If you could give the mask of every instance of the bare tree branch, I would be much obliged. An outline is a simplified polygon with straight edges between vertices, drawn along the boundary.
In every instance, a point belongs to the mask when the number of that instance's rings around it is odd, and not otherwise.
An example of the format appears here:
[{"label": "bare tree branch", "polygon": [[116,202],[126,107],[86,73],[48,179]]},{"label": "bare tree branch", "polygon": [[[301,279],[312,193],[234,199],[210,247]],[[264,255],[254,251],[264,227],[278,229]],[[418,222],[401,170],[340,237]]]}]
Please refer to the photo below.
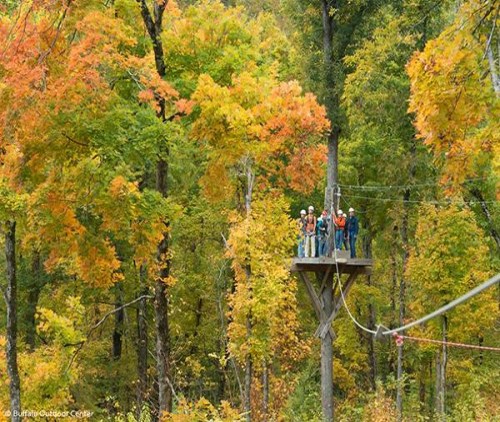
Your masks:
[{"label": "bare tree branch", "polygon": [[65,371],[66,374],[71,367],[77,355],[82,349],[85,344],[92,333],[94,331],[102,325],[106,321],[108,317],[121,310],[132,305],[145,298],[152,299],[154,298],[154,296],[148,295],[142,295],[134,300],[112,310],[105,314],[101,320],[98,323],[91,327],[89,331],[87,332],[86,339],[77,344],[79,345],[78,349],[74,353],[71,358],[69,363]]}]

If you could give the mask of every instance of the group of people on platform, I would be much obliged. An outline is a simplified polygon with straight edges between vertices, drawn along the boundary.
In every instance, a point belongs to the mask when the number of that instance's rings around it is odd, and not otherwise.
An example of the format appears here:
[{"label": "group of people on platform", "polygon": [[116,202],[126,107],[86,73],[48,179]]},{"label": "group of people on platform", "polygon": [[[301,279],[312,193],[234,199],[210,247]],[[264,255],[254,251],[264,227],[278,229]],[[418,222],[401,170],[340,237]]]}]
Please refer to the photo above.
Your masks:
[{"label": "group of people on platform", "polygon": [[338,210],[336,215],[330,215],[325,209],[317,219],[312,206],[308,206],[308,212],[301,210],[300,217],[297,221],[299,228],[299,232],[298,257],[318,257],[330,255],[329,246],[329,237],[334,236],[333,247],[337,250],[342,250],[343,247],[350,252],[351,259],[356,257],[356,242],[359,229],[359,222],[354,209],[350,207],[348,216],[345,215],[342,210]]}]

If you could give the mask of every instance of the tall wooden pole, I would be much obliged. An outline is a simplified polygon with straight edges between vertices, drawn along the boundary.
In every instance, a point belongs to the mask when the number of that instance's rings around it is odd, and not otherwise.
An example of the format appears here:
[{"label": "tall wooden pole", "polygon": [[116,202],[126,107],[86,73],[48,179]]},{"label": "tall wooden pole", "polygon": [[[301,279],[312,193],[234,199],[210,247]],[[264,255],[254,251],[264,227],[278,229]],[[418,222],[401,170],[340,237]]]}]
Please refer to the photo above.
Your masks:
[{"label": "tall wooden pole", "polygon": [[[333,395],[333,340],[329,330],[325,336],[321,338],[321,394],[323,417],[324,422],[331,422],[334,418]],[[331,313],[333,309],[333,273],[329,277],[321,296],[323,304],[324,314],[328,317]]]}]

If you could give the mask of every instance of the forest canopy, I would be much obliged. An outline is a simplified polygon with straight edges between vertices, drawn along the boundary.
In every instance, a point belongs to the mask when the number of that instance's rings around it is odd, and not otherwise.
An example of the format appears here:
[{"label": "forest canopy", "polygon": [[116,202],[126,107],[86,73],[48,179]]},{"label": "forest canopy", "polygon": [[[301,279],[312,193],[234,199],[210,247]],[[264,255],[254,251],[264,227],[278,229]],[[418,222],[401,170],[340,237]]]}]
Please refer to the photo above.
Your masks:
[{"label": "forest canopy", "polygon": [[[268,0],[2,0],[0,6],[0,288],[0,420],[22,420],[16,412],[74,412],[68,417],[100,421],[326,421],[350,421],[499,420],[499,284],[447,313],[382,342],[365,330],[399,327],[437,309],[500,272],[500,3],[492,0],[354,0],[350,1]],[[345,229],[346,243],[369,269],[353,282],[332,273],[314,279],[316,291],[325,292],[324,280],[346,280],[345,297],[323,331],[333,342],[333,414],[326,414],[322,385],[325,340],[307,286],[291,271],[292,259],[302,251],[301,210],[314,206],[314,234],[331,253],[338,209],[352,210]],[[330,228],[324,239],[316,224],[320,217]]]}]

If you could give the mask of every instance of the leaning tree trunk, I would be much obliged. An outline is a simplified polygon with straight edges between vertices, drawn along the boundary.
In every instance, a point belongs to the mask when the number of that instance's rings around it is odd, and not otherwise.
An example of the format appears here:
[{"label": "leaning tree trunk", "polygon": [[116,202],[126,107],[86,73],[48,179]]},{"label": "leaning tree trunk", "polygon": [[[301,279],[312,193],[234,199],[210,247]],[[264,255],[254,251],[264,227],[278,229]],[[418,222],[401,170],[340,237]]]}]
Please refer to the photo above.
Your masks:
[{"label": "leaning tree trunk", "polygon": [[7,229],[5,237],[5,247],[7,286],[5,296],[7,311],[7,325],[6,329],[7,335],[6,353],[7,365],[7,372],[9,380],[11,421],[16,422],[21,421],[21,410],[20,381],[17,357],[17,293],[16,262],[15,242],[16,240],[16,221],[6,223]]}]

